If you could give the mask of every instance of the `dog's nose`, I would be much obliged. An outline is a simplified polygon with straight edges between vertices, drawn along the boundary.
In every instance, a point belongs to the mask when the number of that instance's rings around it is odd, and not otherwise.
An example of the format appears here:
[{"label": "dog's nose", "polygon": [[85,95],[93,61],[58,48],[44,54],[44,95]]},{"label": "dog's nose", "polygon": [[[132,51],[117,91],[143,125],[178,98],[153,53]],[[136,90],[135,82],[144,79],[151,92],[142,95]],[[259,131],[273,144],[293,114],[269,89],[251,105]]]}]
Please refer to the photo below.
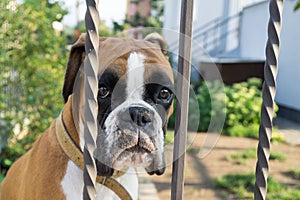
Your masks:
[{"label": "dog's nose", "polygon": [[131,118],[138,126],[143,127],[144,127],[152,122],[151,115],[150,111],[146,108],[142,107],[134,106],[129,108],[129,113]]}]

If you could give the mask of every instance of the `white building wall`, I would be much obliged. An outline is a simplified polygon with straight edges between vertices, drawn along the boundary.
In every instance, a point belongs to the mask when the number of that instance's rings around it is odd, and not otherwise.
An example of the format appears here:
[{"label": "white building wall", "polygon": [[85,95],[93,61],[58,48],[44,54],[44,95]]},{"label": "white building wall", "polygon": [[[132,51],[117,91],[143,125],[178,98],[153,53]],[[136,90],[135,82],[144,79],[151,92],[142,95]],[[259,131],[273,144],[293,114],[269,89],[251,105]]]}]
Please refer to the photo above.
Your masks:
[{"label": "white building wall", "polygon": [[[194,30],[215,19],[222,16],[223,14],[223,6],[225,1],[228,1],[226,0],[209,0],[211,1],[203,0],[197,0],[195,1],[194,2],[194,17],[193,30]],[[178,35],[180,23],[180,12],[181,0],[166,0],[165,2],[164,23],[164,27],[163,34],[165,38],[169,44],[173,42],[178,40]]]},{"label": "white building wall", "polygon": [[263,60],[265,59],[265,47],[267,39],[267,24],[269,15],[268,8],[268,2],[264,2],[253,6],[246,7],[243,11],[241,19],[240,30],[240,57],[247,58]]},{"label": "white building wall", "polygon": [[[194,21],[193,28],[194,32],[203,30],[203,26],[208,23],[220,18],[224,20],[230,16],[234,15],[241,11],[243,7],[256,3],[263,0],[210,0],[194,0]],[[180,12],[181,0],[165,0],[164,25],[163,34],[169,44],[175,44],[179,37],[180,16]],[[232,34],[223,41],[225,47],[227,51],[234,49],[237,45],[236,36]],[[226,33],[228,30],[232,30],[236,25],[237,21],[232,23],[228,24],[229,27],[223,26],[222,32]]]},{"label": "white building wall", "polygon": [[164,17],[164,23],[162,33],[164,37],[169,45],[176,41],[178,41],[179,36],[178,34],[179,30],[180,18],[180,0],[165,0]]},{"label": "white building wall", "polygon": [[[297,0],[285,0],[284,3],[283,20],[281,36],[281,45],[279,59],[279,70],[277,78],[277,89],[276,102],[281,105],[300,111],[300,27],[300,10],[294,12],[293,9]],[[243,1],[231,0],[229,10],[229,16],[234,14],[244,7],[241,20],[240,33],[240,57],[261,60],[265,60],[265,48],[267,37],[267,25],[269,17],[269,1],[255,0],[247,0]],[[218,17],[222,16],[223,12],[224,0],[213,0],[209,1],[205,0],[196,0],[195,3],[194,29]],[[177,34],[168,34],[168,32],[163,32],[168,42],[178,40],[178,36],[180,13],[180,0],[166,0],[165,23],[164,28],[171,29]]]},{"label": "white building wall", "polygon": [[180,17],[180,0],[165,0],[164,17],[164,28],[173,29],[178,29]]},{"label": "white building wall", "polygon": [[211,1],[203,0],[196,0],[194,6],[195,15],[194,16],[194,29],[200,28],[201,27],[207,23],[219,17],[222,17],[224,8],[224,3],[228,0],[209,0]]},{"label": "white building wall", "polygon": [[[244,7],[261,1],[263,0],[203,0],[194,0],[194,18],[193,31],[212,21],[220,17],[224,19],[229,16],[231,16],[239,12]],[[163,34],[169,44],[177,40],[178,40],[178,36],[180,21],[180,12],[181,0],[165,0],[164,23],[164,27]],[[225,6],[228,4],[227,13]]]},{"label": "white building wall", "polygon": [[[284,0],[284,6],[282,22],[282,27],[279,60],[279,69],[277,79],[277,89],[276,102],[281,105],[300,111],[300,67],[300,10],[295,12],[293,11],[296,1],[294,0]],[[265,59],[265,47],[267,39],[267,25],[269,17],[269,3],[267,1],[256,5],[245,8],[241,19],[240,36],[240,56],[244,58]]]},{"label": "white building wall", "polygon": [[279,68],[277,82],[278,92],[277,90],[276,101],[277,103],[288,107],[300,111],[300,10],[294,12],[293,9],[296,1],[286,0],[284,3],[284,7],[282,23],[281,42],[280,52],[279,59]]}]

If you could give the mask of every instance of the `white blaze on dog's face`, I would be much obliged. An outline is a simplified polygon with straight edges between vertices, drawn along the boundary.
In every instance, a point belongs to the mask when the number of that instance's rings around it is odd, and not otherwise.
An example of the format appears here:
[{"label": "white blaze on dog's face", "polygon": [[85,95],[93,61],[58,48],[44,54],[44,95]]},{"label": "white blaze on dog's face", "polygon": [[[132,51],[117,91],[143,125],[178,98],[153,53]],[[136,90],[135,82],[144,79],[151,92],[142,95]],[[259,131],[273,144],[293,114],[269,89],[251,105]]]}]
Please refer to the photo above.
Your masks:
[{"label": "white blaze on dog's face", "polygon": [[[140,166],[144,167],[149,174],[155,174],[159,175],[163,173],[165,168],[164,153],[164,140],[168,118],[172,111],[172,102],[174,97],[173,90],[173,77],[171,68],[167,58],[164,54],[165,46],[161,45],[163,41],[149,36],[148,40],[160,44],[159,46],[145,41],[139,41],[133,40],[125,41],[121,41],[120,44],[125,43],[124,48],[117,49],[115,53],[122,52],[118,57],[106,62],[100,64],[101,69],[99,77],[98,106],[98,112],[99,130],[97,141],[97,148],[94,154],[98,171],[98,175],[107,176],[111,176],[115,170],[120,170],[127,166],[131,166],[135,167]],[[107,45],[102,52],[104,54],[118,46],[119,45]],[[99,60],[107,58],[101,56],[101,44],[100,42]],[[115,40],[111,42],[119,43]]]},{"label": "white blaze on dog's face", "polygon": [[[98,161],[97,163],[99,170],[104,175],[112,173],[112,168],[120,170],[124,167],[129,166],[143,166],[150,173],[162,174],[164,170],[164,159],[163,155],[164,143],[164,130],[167,124],[168,111],[172,103],[173,97],[173,82],[164,70],[159,69],[158,63],[147,63],[147,55],[140,52],[131,52],[129,55],[118,59],[117,63],[105,70],[99,81],[99,92],[98,96],[100,125],[101,129],[97,143],[98,149],[95,155]],[[122,59],[126,67],[126,71],[121,67]]]}]

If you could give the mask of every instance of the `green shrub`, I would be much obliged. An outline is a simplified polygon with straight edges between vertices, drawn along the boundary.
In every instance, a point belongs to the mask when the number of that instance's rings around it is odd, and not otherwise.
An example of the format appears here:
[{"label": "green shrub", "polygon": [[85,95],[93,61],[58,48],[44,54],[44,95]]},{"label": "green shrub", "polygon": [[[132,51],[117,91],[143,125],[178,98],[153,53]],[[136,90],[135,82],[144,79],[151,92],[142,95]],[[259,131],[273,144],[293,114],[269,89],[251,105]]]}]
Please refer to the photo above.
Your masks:
[{"label": "green shrub", "polygon": [[[213,118],[216,120],[212,124],[212,128],[217,120],[217,122],[222,122],[222,116],[226,116],[222,132],[226,135],[241,137],[258,138],[258,135],[260,123],[260,113],[262,102],[262,94],[261,90],[262,82],[259,78],[250,78],[247,82],[237,83],[230,86],[226,85],[224,86],[222,82],[218,81],[212,82],[203,82],[199,85],[193,88],[196,92],[196,98],[190,98],[189,107],[189,115],[188,128],[193,131],[196,130],[200,132],[207,132]],[[175,120],[175,115],[173,114],[170,119],[169,128],[174,128]],[[275,140],[280,142],[284,140],[280,137],[276,137]],[[278,111],[278,107],[275,103],[274,108],[274,112]],[[194,126],[198,124],[198,128]],[[200,113],[195,111],[200,110]]]},{"label": "green shrub", "polygon": [[[197,100],[199,101],[194,103],[198,103],[200,111],[200,119],[198,129],[198,131],[207,131],[211,122],[212,118],[216,119],[220,116],[224,116],[226,112],[225,107],[225,100],[224,98],[225,96],[221,94],[224,93],[223,83],[217,81],[213,83],[207,82],[203,82],[197,91]],[[195,113],[191,112],[191,116]],[[213,102],[214,104],[211,103]]]},{"label": "green shrub", "polygon": [[[202,82],[201,87],[193,86],[196,88],[191,87],[191,90],[194,90],[196,94],[191,91],[189,100],[188,129],[191,131],[207,131],[211,121],[211,117],[214,117],[216,120],[220,115],[220,117],[224,116],[225,112],[225,104],[224,95],[219,92],[223,90],[221,82],[216,82],[212,83],[208,82]],[[172,129],[175,127],[175,111],[171,117],[170,116],[168,127]],[[214,108],[212,111],[211,104],[212,100],[214,103]],[[176,108],[176,101],[174,101],[174,112]]]},{"label": "green shrub", "polygon": [[[226,98],[226,111],[227,109],[226,118],[224,129],[224,133],[230,135],[230,129],[237,125],[242,126],[246,128],[254,124],[259,124],[260,120],[260,109],[262,101],[261,92],[258,86],[261,83],[257,82],[261,80],[258,79],[251,79],[247,82],[240,83],[230,86],[225,86]],[[250,127],[250,132],[252,127]],[[258,132],[258,128],[257,130],[256,132]]]},{"label": "green shrub", "polygon": [[226,130],[228,131],[224,133],[231,136],[240,137],[245,137],[254,138],[258,138],[258,136],[259,124],[253,124],[247,126],[247,127],[240,125],[242,124],[237,124],[237,125],[230,127]]},{"label": "green shrub", "polygon": [[[196,90],[197,92],[197,101],[190,102],[191,112],[197,106],[199,106],[200,112],[198,131],[207,131],[212,118],[217,118],[222,115],[226,114],[226,117],[222,132],[227,135],[234,136],[240,136],[254,138],[258,138],[258,133],[260,121],[260,112],[262,101],[261,87],[262,83],[260,79],[256,78],[250,78],[247,82],[237,83],[230,86],[225,85],[223,90],[223,85],[219,80],[212,83],[208,82],[202,82]],[[198,113],[190,112],[190,119],[197,119],[198,116],[193,116]],[[221,94],[225,89],[225,97]],[[275,112],[279,109],[275,104]],[[222,107],[225,102],[226,108]],[[211,102],[214,102],[213,109]]]}]

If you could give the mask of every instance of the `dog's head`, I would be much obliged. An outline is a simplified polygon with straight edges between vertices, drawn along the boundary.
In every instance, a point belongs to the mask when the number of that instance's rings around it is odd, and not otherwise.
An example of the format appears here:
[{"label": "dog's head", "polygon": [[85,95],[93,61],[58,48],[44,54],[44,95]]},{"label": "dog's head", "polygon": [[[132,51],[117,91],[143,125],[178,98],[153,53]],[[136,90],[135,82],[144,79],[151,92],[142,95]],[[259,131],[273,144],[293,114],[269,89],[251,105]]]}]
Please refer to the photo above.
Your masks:
[{"label": "dog's head", "polygon": [[[109,38],[100,40],[99,55],[98,110],[98,127],[97,148],[94,154],[97,166],[98,174],[105,176],[111,176],[115,169],[120,170],[125,167],[130,166],[143,166],[149,174],[155,174],[159,175],[163,173],[165,168],[164,153],[164,139],[166,131],[168,118],[172,112],[172,103],[174,96],[174,84],[172,70],[166,55],[166,44],[163,38],[157,34],[150,34],[142,41],[130,39],[125,39]],[[79,134],[81,148],[83,148],[83,129],[80,125],[84,119],[83,112],[84,93],[83,89],[84,75],[82,72],[85,56],[84,37],[82,36],[72,47],[67,68],[63,90],[63,97],[66,102],[69,96],[73,93],[73,115],[78,134]]]}]

